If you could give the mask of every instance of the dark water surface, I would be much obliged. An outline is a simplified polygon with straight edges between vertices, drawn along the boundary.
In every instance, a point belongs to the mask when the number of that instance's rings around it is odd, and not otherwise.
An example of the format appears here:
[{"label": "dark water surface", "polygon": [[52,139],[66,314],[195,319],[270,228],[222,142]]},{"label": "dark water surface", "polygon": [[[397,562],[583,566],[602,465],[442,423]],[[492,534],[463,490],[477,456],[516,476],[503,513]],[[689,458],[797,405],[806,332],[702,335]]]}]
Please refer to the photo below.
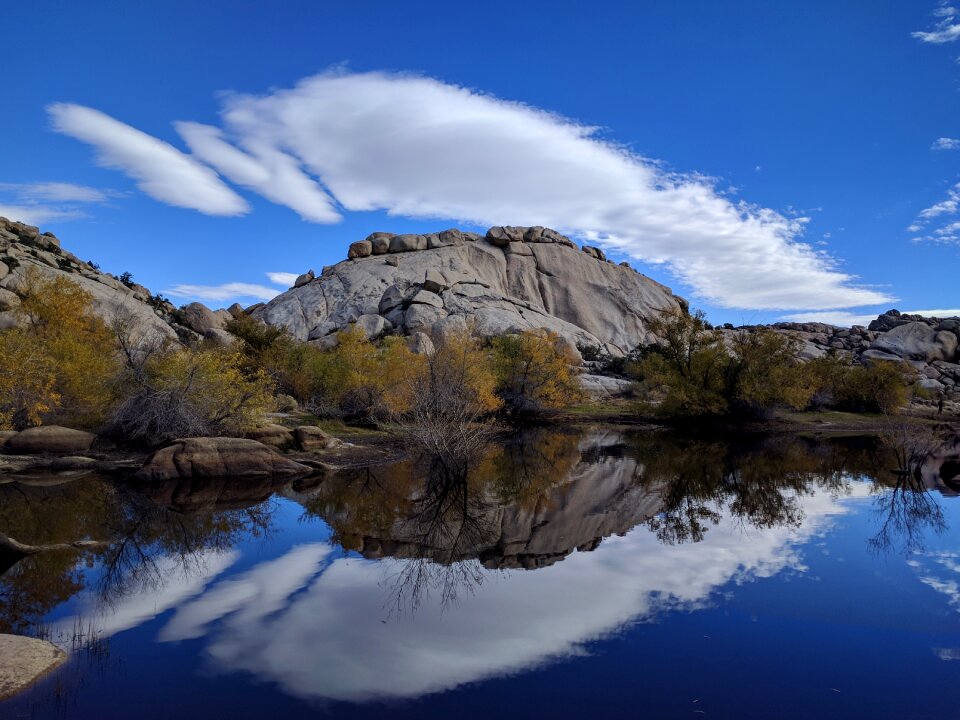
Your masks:
[{"label": "dark water surface", "polygon": [[0,485],[0,532],[23,543],[44,544],[90,539],[104,543],[85,550],[55,550],[23,558],[0,552],[0,631],[46,636],[71,651],[71,661],[24,696],[0,704],[1,718],[521,718],[960,718],[960,507],[953,480],[960,466],[950,451],[925,464],[918,478],[894,474],[895,457],[874,439],[706,442],[596,428],[572,433],[540,432],[494,449],[464,481],[444,476],[424,462],[381,467],[298,483],[190,482],[134,488],[93,476],[23,478]]}]

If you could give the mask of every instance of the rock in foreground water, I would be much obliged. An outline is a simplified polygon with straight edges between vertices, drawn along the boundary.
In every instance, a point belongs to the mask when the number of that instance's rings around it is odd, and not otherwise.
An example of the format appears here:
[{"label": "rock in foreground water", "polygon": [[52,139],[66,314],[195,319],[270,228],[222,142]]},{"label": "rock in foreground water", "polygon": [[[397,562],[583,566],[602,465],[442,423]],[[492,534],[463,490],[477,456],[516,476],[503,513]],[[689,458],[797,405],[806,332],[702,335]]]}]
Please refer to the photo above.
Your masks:
[{"label": "rock in foreground water", "polygon": [[0,701],[20,692],[62,663],[66,658],[65,652],[51,643],[33,638],[4,634],[0,634]]},{"label": "rock in foreground water", "polygon": [[171,445],[156,452],[136,475],[139,480],[169,480],[179,478],[210,478],[233,477],[240,478],[263,477],[291,477],[311,473],[311,468],[284,457],[270,447],[251,439],[219,437],[203,437],[177,440]]}]

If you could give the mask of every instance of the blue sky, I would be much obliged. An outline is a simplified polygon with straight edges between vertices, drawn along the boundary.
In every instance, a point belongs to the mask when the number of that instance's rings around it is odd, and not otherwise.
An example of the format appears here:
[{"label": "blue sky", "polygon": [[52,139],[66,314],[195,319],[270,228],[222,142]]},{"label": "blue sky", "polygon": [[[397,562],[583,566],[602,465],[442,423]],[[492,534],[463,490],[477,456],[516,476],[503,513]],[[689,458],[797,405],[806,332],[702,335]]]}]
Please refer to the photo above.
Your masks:
[{"label": "blue sky", "polygon": [[213,306],[253,302],[285,287],[286,276],[342,260],[348,244],[375,230],[412,231],[505,224],[549,224],[600,245],[688,297],[716,322],[763,322],[792,316],[847,322],[894,306],[904,311],[960,309],[956,278],[960,229],[958,92],[960,16],[949,3],[871,2],[522,2],[448,3],[58,2],[8,3],[3,71],[7,99],[0,125],[0,211],[56,232],[67,248],[115,273],[130,271],[138,281],[183,303],[198,298]]}]

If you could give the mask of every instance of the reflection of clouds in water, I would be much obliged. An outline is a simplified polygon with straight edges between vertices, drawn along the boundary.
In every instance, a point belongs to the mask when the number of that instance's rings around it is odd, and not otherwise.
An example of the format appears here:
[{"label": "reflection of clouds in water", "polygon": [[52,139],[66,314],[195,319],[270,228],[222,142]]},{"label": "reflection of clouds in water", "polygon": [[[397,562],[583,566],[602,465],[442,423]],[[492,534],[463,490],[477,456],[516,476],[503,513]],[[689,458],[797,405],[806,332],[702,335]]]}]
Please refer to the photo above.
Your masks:
[{"label": "reflection of clouds in water", "polygon": [[157,581],[148,589],[126,594],[105,608],[99,604],[97,592],[93,589],[85,591],[78,596],[78,613],[60,620],[51,626],[52,637],[70,637],[77,627],[99,638],[105,638],[147,622],[167,610],[176,607],[203,591],[208,583],[239,559],[239,553],[233,551],[227,552],[205,551],[196,554],[191,560],[191,569],[187,571],[180,557],[161,557],[156,559],[154,571]]},{"label": "reflection of clouds in water", "polygon": [[771,576],[787,567],[800,567],[796,546],[822,530],[832,517],[845,512],[843,505],[824,493],[801,499],[806,517],[800,529],[776,528],[745,533],[738,522],[725,515],[702,543],[663,547],[646,529],[636,529],[623,537],[608,538],[595,552],[575,554],[547,569],[512,573],[500,582],[487,583],[453,607],[441,608],[438,597],[426,597],[415,614],[384,622],[389,599],[384,597],[382,578],[400,571],[407,560],[388,559],[380,563],[354,558],[338,558],[315,575],[330,548],[325,543],[298,547],[279,560],[265,563],[236,578],[219,583],[202,596],[180,608],[161,634],[163,640],[201,636],[207,624],[223,619],[210,633],[209,654],[225,669],[244,670],[276,682],[293,695],[359,701],[375,698],[414,697],[486,678],[508,674],[584,651],[583,644],[664,609],[703,607],[713,592],[729,582]]},{"label": "reflection of clouds in water", "polygon": [[960,574],[960,552],[937,552],[919,553],[912,559],[908,561],[908,565],[916,571],[920,581],[934,590],[944,595],[951,606],[960,611],[960,578],[950,576]]},{"label": "reflection of clouds in water", "polygon": [[208,623],[234,613],[233,622],[242,624],[258,621],[284,608],[293,594],[305,586],[318,571],[322,562],[332,549],[326,545],[315,544],[297,547],[281,558],[264,563],[237,578],[225,579],[203,595],[179,610],[175,616],[160,633],[160,641],[172,641],[200,637],[205,633],[205,627]]}]

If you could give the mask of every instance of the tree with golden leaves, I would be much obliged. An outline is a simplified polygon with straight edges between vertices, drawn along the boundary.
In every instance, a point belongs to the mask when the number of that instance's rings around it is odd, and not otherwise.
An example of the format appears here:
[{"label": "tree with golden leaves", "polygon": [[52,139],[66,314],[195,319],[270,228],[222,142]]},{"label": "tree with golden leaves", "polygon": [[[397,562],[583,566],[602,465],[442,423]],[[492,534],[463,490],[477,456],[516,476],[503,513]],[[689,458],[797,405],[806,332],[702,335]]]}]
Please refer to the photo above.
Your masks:
[{"label": "tree with golden leaves", "polygon": [[511,412],[522,414],[565,407],[580,402],[584,398],[576,371],[577,359],[572,349],[560,336],[548,330],[542,329],[501,336],[493,339],[494,363],[498,392]]},{"label": "tree with golden leaves", "polygon": [[20,303],[16,311],[24,322],[25,328],[8,330],[1,334],[0,373],[5,379],[0,386],[0,407],[12,425],[22,427],[39,424],[53,412],[75,424],[91,426],[101,422],[115,398],[115,380],[120,367],[113,337],[105,322],[92,311],[92,296],[69,278],[58,276],[48,276],[38,269],[30,267],[25,274]]}]

